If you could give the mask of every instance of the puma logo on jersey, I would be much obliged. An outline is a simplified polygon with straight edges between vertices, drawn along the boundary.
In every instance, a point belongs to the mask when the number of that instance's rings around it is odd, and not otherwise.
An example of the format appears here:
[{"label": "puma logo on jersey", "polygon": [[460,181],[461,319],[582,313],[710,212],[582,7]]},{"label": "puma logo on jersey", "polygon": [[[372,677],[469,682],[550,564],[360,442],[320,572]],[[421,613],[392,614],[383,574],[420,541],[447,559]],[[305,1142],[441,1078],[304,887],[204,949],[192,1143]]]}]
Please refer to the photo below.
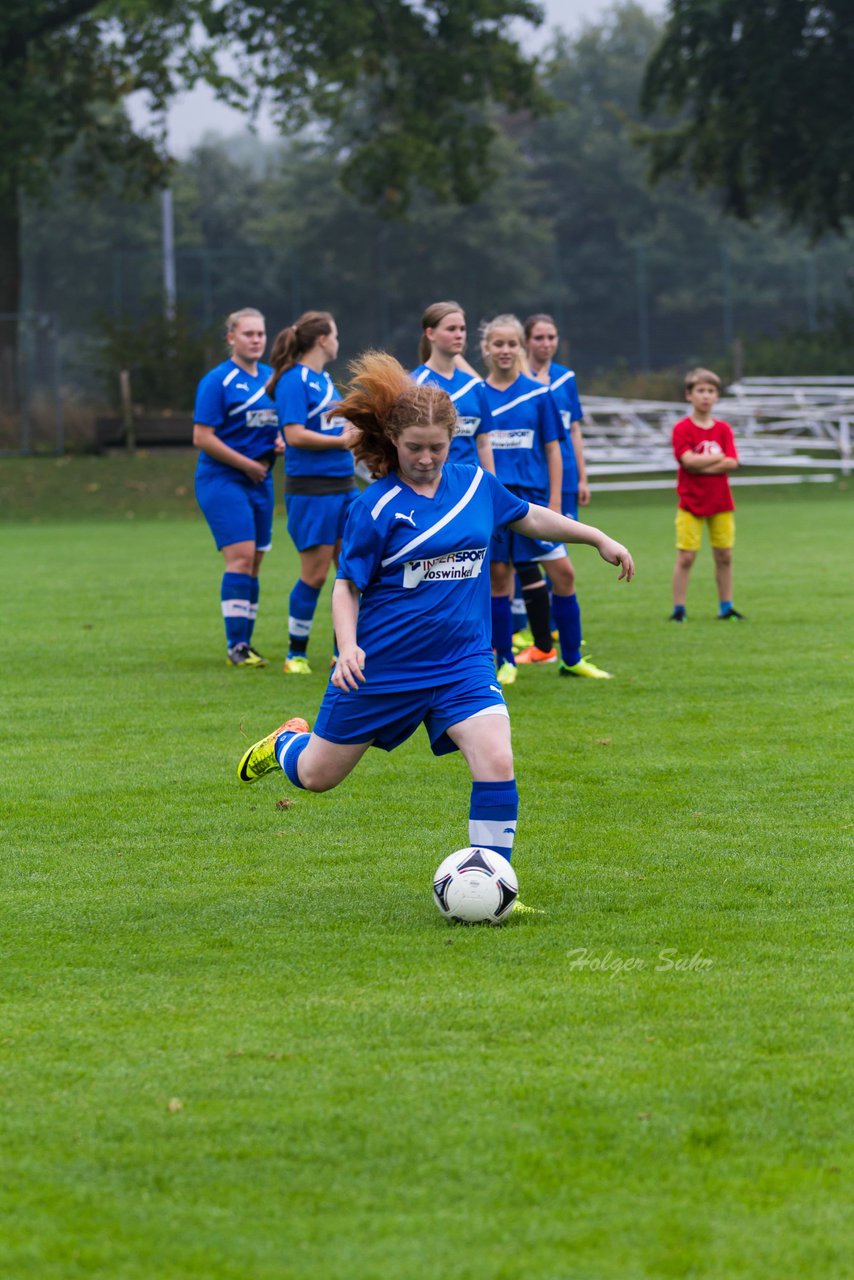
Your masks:
[{"label": "puma logo on jersey", "polygon": [[395,513],[395,519],[407,522],[411,524],[413,528],[417,527],[414,518],[414,509],[412,509],[409,515],[398,512]]},{"label": "puma logo on jersey", "polygon": [[235,389],[244,391],[249,392],[250,388],[248,384],[237,382],[235,385]]}]

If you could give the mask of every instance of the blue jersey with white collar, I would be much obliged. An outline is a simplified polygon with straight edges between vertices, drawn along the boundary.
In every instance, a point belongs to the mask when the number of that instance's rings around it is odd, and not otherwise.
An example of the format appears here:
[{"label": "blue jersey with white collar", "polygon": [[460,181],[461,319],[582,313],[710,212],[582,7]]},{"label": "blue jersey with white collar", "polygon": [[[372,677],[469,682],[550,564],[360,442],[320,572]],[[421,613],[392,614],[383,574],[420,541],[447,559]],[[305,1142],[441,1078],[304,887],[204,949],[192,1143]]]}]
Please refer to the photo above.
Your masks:
[{"label": "blue jersey with white collar", "polygon": [[477,437],[492,430],[491,414],[484,392],[484,382],[479,376],[470,374],[457,368],[452,377],[448,378],[431,369],[428,365],[422,364],[412,372],[412,377],[417,384],[429,383],[437,385],[449,395],[457,412],[457,425],[451,442],[448,461],[455,463],[464,463],[475,466],[479,465]]},{"label": "blue jersey with white collar", "polygon": [[[278,421],[274,406],[265,389],[272,370],[268,365],[259,364],[255,375],[249,374],[230,358],[213,369],[200,381],[195,399],[194,422],[214,429],[216,437],[236,451],[249,458],[273,461],[275,444],[279,434]],[[200,452],[197,470],[203,472],[235,471],[231,467]]]},{"label": "blue jersey with white collar", "polygon": [[504,484],[523,494],[530,501],[548,506],[550,490],[545,444],[560,440],[564,433],[555,400],[548,386],[522,374],[506,390],[497,390],[485,382],[485,392],[493,421],[491,437],[497,478]]},{"label": "blue jersey with white collar", "polygon": [[574,371],[553,361],[549,368],[549,387],[556,401],[564,429],[561,439],[561,451],[564,469],[562,489],[564,493],[576,493],[578,489],[578,472],[577,461],[571,437],[571,424],[583,419],[583,411],[580,403]]},{"label": "blue jersey with white collar", "polygon": [[[287,425],[295,424],[328,435],[340,436],[346,426],[344,419],[335,415],[334,410],[341,398],[326,370],[318,373],[302,364],[295,364],[282,375],[274,390],[275,404],[279,423],[283,431]],[[354,459],[349,449],[314,450],[288,444],[285,455],[285,476],[352,476],[354,472]]]},{"label": "blue jersey with white collar", "polygon": [[361,594],[356,640],[366,653],[365,677],[372,691],[423,688],[452,682],[474,657],[492,659],[489,546],[493,530],[525,517],[529,504],[504,488],[490,473],[469,465],[445,464],[436,494],[431,498],[416,493],[396,473],[372,483],[352,505],[344,534],[337,577],[353,582]]}]

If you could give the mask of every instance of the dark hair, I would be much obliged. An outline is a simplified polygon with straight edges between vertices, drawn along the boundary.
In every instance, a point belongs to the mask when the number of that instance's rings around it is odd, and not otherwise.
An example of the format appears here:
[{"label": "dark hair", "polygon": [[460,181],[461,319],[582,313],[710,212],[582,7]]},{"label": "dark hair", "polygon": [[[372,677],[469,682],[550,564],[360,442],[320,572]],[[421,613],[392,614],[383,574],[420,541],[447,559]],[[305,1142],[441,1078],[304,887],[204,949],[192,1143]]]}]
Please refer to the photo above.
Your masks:
[{"label": "dark hair", "polygon": [[402,431],[411,426],[438,426],[447,430],[449,442],[457,424],[456,410],[447,393],[433,384],[416,385],[393,355],[370,349],[348,365],[352,378],[344,398],[336,407],[336,413],[357,427],[362,434],[354,449],[356,460],[364,462],[374,477],[384,477],[398,465],[396,442]]},{"label": "dark hair", "polygon": [[426,336],[426,329],[436,327],[448,315],[457,312],[464,316],[464,310],[457,302],[449,300],[432,304],[425,309],[421,320],[423,333],[419,343],[419,362],[423,364],[429,359],[432,353],[432,344]]},{"label": "dark hair", "polygon": [[306,311],[294,323],[281,330],[275,338],[270,355],[270,361],[274,371],[266,386],[267,394],[272,397],[278,382],[283,374],[297,363],[301,355],[305,354],[311,350],[319,337],[331,334],[334,323],[334,319],[330,312],[323,311]]},{"label": "dark hair", "polygon": [[534,327],[539,323],[546,323],[552,325],[557,332],[557,325],[553,317],[546,313],[537,313],[527,317],[524,323],[524,334],[526,342],[529,340]]}]

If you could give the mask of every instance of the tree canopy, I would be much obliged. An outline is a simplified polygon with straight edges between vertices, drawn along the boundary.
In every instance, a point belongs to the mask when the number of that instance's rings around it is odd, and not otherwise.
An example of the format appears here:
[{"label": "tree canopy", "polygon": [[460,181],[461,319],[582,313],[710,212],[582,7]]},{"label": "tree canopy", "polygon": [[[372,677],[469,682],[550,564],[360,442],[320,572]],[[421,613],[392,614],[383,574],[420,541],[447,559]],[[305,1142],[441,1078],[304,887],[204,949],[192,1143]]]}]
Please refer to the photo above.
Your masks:
[{"label": "tree canopy", "polygon": [[764,209],[775,207],[793,224],[804,227],[814,235],[840,230],[854,211],[854,10],[850,0],[671,0],[662,40],[647,66],[641,103],[648,116],[660,108],[677,122],[646,133],[653,177],[686,169],[699,187],[719,188],[726,212],[748,220]]}]

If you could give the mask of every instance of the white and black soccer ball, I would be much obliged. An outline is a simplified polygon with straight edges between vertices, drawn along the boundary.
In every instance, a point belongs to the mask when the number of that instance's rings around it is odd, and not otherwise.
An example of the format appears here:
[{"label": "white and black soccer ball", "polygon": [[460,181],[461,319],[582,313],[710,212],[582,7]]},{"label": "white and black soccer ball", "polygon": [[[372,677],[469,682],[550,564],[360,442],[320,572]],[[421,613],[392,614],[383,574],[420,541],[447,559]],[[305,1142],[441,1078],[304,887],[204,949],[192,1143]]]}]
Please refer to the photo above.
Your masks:
[{"label": "white and black soccer ball", "polygon": [[477,923],[482,922],[501,923],[510,915],[518,894],[518,881],[515,871],[507,859],[490,849],[469,847],[458,850],[442,861],[435,874],[433,884],[434,899],[439,910],[445,917],[459,923]]}]

